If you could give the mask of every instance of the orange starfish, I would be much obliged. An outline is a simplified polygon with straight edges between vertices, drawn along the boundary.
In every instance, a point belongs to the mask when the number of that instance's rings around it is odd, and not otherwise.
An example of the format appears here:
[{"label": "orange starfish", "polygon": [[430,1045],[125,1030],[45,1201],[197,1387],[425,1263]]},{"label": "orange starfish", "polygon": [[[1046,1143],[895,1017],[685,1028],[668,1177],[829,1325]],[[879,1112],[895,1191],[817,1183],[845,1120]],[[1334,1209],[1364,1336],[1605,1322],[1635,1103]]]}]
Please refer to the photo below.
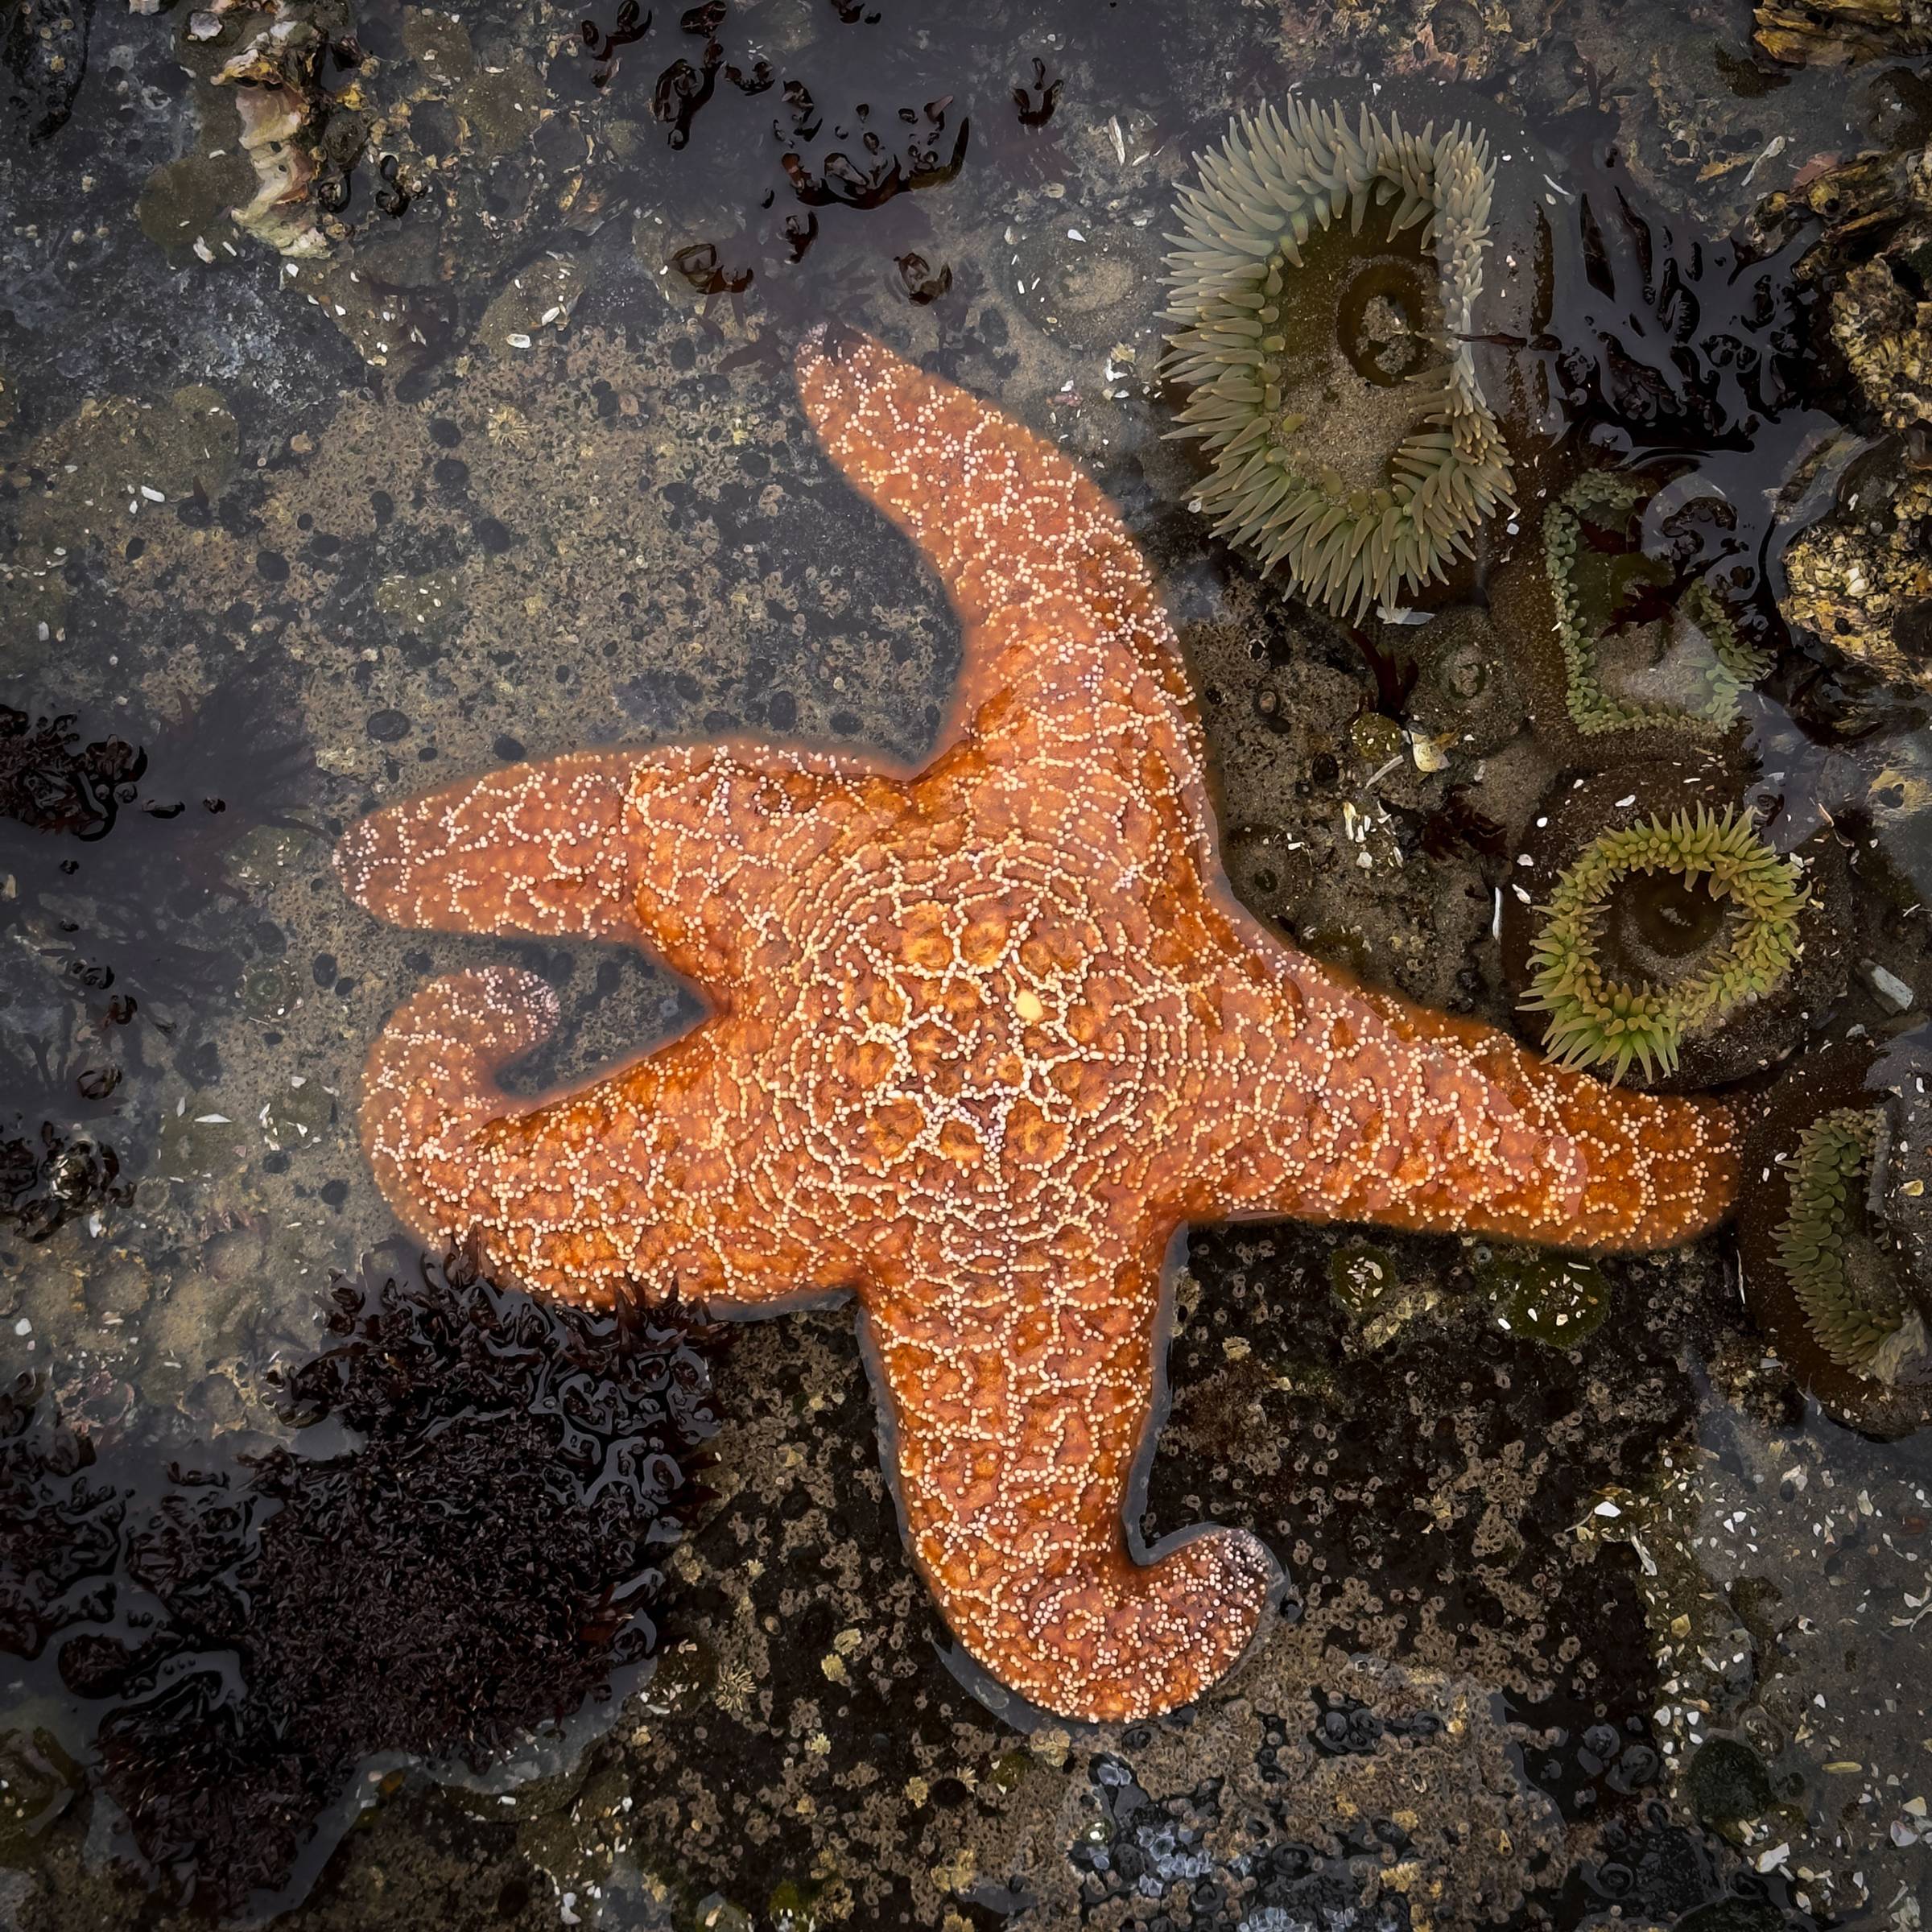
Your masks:
[{"label": "orange starfish", "polygon": [[1632,1095],[1535,1060],[1498,1032],[1364,990],[1277,940],[1233,901],[1216,859],[1198,732],[1173,636],[1143,561],[1108,499],[1050,443],[872,341],[819,330],[798,357],[803,407],[835,463],[919,548],[947,588],[965,631],[962,688],[940,749],[922,770],[741,741],[565,757],[455,785],[363,819],[337,854],[349,892],[380,917],[412,926],[645,943],[704,991],[712,1011],[696,1029],[580,1091],[534,1105],[510,1100],[491,1076],[555,1025],[555,997],[534,976],[501,968],[434,981],[394,1014],[369,1055],[363,1133],[382,1191],[423,1239],[476,1241],[487,1261],[545,1292],[596,1301],[642,1281],[747,1315],[835,1291],[857,1295],[912,1550],[955,1633],[997,1679],[1070,1718],[1131,1719],[1187,1703],[1231,1666],[1256,1633],[1278,1573],[1254,1537],[1213,1529],[1142,1552],[1123,1520],[1156,1411],[1165,1251],[1189,1220],[1274,1216],[1486,1233],[1591,1249],[1660,1247],[1689,1237],[1727,1210],[1736,1178],[1729,1117],[1714,1105]]}]

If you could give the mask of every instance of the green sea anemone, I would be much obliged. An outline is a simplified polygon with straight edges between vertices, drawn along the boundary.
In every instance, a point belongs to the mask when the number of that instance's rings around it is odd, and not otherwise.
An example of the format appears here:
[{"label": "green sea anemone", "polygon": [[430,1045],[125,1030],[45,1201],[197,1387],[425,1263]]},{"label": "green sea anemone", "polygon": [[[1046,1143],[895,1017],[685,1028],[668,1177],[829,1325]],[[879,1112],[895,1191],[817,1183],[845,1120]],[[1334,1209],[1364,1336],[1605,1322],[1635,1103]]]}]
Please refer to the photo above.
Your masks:
[{"label": "green sea anemone", "polygon": [[1859,1251],[1870,1244],[1863,1238],[1863,1199],[1870,1179],[1881,1116],[1880,1110],[1845,1106],[1820,1116],[1802,1133],[1788,1166],[1788,1214],[1776,1231],[1777,1257],[1818,1344],[1837,1364],[1889,1386],[1897,1381],[1902,1368],[1926,1352],[1927,1337],[1922,1318],[1902,1291],[1891,1268],[1859,1265]]},{"label": "green sea anemone", "polygon": [[1839,1421],[1866,1434],[1892,1439],[1932,1425],[1932,1351],[1926,1329],[1932,1311],[1932,1217],[1926,1205],[1932,1190],[1932,1056],[1922,1035],[1905,1034],[1878,1044],[1864,1036],[1798,1061],[1757,1107],[1741,1150],[1737,1245],[1748,1311],[1792,1377]]},{"label": "green sea anemone", "polygon": [[[1694,815],[1682,811],[1624,825],[1594,837],[1559,877],[1530,952],[1531,977],[1522,1009],[1547,1013],[1545,1051],[1564,1066],[1608,1066],[1616,1081],[1637,1063],[1647,1078],[1675,1070],[1684,1036],[1774,992],[1798,956],[1798,918],[1808,899],[1797,862],[1781,857],[1764,841],[1748,815],[1732,807],[1719,815],[1701,806]],[[1693,969],[1669,982],[1619,980],[1604,969],[1604,940],[1620,886],[1636,874],[1667,875],[1685,901],[1672,923],[1704,956]]]},{"label": "green sea anemone", "polygon": [[[1740,692],[1769,670],[1769,658],[1749,648],[1715,594],[1701,580],[1692,584],[1665,616],[1647,626],[1621,623],[1620,612],[1633,591],[1668,584],[1669,568],[1636,551],[1602,551],[1585,538],[1586,522],[1627,538],[1634,514],[1652,492],[1643,481],[1617,473],[1595,469],[1587,473],[1549,509],[1544,521],[1544,558],[1564,669],[1567,710],[1577,730],[1586,736],[1661,725],[1715,735],[1736,718]],[[1606,683],[1606,656],[1618,641],[1628,641],[1655,658],[1627,680],[1642,695],[1618,696]]]},{"label": "green sea anemone", "polygon": [[1354,619],[1441,577],[1488,518],[1510,507],[1510,461],[1496,419],[1481,394],[1469,341],[1482,279],[1495,174],[1486,139],[1458,123],[1437,138],[1432,123],[1415,134],[1363,109],[1352,130],[1341,106],[1311,109],[1295,101],[1236,119],[1220,149],[1201,155],[1199,184],[1181,192],[1181,228],[1168,262],[1170,347],[1162,373],[1191,390],[1174,435],[1199,440],[1213,463],[1199,495],[1216,532],[1248,548],[1267,570],[1284,563],[1301,594]]}]

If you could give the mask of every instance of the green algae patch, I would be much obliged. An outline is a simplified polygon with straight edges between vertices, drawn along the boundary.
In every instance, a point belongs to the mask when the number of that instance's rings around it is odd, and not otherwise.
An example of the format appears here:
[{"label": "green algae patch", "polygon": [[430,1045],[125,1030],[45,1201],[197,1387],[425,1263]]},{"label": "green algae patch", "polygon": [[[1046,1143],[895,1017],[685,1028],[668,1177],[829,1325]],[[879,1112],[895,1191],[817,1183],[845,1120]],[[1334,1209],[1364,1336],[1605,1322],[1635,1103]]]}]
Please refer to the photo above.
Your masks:
[{"label": "green algae patch", "polygon": [[1477,1287],[1488,1303],[1492,1319],[1503,1331],[1556,1348],[1576,1348],[1601,1326],[1609,1307],[1609,1285],[1594,1262],[1526,1247],[1501,1245],[1479,1248],[1475,1271]]},{"label": "green algae patch", "polygon": [[463,593],[463,572],[445,568],[417,576],[387,577],[377,586],[374,599],[377,607],[398,630],[415,634],[436,644],[447,642],[460,625],[465,614],[466,601]]},{"label": "green algae patch", "polygon": [[1386,1296],[1393,1291],[1397,1278],[1393,1257],[1385,1250],[1365,1242],[1353,1242],[1335,1249],[1328,1260],[1331,1288],[1336,1301],[1356,1323],[1364,1323],[1372,1319]]},{"label": "green algae patch", "polygon": [[138,533],[142,518],[186,497],[217,495],[233,470],[239,445],[239,427],[220,392],[203,384],[178,388],[163,401],[150,403],[125,395],[89,399],[70,417],[38,439],[6,477],[15,489],[19,559],[76,547],[84,538],[120,539]]},{"label": "green algae patch", "polygon": [[245,154],[237,147],[217,155],[198,150],[156,168],[145,183],[136,203],[136,216],[142,233],[176,267],[196,261],[207,267],[237,266],[246,258],[231,245],[239,231],[229,211],[248,200],[255,186],[255,175]]},{"label": "green algae patch", "polygon": [[1353,1327],[1348,1346],[1373,1350],[1389,1342],[1409,1323],[1436,1307],[1441,1293],[1432,1283],[1406,1280],[1392,1252],[1365,1241],[1345,1243],[1331,1254],[1328,1274],[1334,1298],[1349,1316]]},{"label": "green algae patch", "polygon": [[1769,1770],[1756,1750],[1735,1739],[1713,1739],[1700,1747],[1686,1769],[1683,1790],[1701,1820],[1719,1827],[1754,1821],[1772,1808],[1777,1796]]},{"label": "green algae patch", "polygon": [[453,104],[478,153],[494,159],[521,151],[538,125],[546,90],[541,80],[530,68],[520,62],[500,70],[480,69],[457,92]]}]

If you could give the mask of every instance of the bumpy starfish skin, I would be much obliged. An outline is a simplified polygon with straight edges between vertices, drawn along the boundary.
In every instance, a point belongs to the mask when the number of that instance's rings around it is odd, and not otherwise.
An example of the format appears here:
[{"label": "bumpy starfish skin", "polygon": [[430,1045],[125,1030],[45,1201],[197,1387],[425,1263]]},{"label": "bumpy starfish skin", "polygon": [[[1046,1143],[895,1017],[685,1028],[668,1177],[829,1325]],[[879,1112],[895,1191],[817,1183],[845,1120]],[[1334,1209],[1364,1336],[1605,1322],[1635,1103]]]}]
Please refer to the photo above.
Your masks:
[{"label": "bumpy starfish skin", "polygon": [[1254,1538],[1208,1530],[1141,1560],[1123,1523],[1158,1385],[1162,1253],[1187,1219],[1271,1216],[1462,1230],[1590,1248],[1662,1246],[1688,1237],[1726,1211],[1736,1180],[1729,1117],[1715,1106],[1633,1095],[1542,1064],[1493,1031],[1363,991],[1283,945],[1236,906],[1216,861],[1198,735],[1172,634],[1139,554],[1107,498],[1047,442],[872,341],[815,333],[798,358],[803,407],[835,463],[922,551],[949,592],[965,630],[962,697],[939,753],[920,771],[741,741],[587,754],[518,767],[380,811],[349,830],[338,857],[349,892],[377,914],[413,926],[639,942],[698,984],[712,1009],[696,1030],[580,1091],[531,1106],[506,1098],[492,1075],[555,1023],[555,998],[534,976],[500,968],[435,981],[396,1013],[371,1053],[363,1117],[367,1149],[387,1198],[425,1240],[477,1241],[487,1261],[544,1291],[598,1300],[634,1281],[744,1313],[839,1290],[858,1297],[914,1555],[956,1634],[994,1676],[1037,1704],[1073,1718],[1129,1719],[1186,1703],[1232,1665],[1257,1630],[1277,1572]]}]

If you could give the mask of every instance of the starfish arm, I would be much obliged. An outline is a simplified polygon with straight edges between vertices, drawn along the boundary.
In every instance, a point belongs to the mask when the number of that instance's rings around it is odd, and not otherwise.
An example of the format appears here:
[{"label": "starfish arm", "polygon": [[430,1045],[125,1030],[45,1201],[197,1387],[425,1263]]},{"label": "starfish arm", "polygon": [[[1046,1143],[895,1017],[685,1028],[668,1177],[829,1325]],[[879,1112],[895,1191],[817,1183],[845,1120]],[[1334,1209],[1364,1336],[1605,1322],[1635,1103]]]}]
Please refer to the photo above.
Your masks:
[{"label": "starfish arm", "polygon": [[1223,989],[1216,1078],[1230,1104],[1199,1129],[1211,1142],[1186,1212],[1199,1216],[1277,1216],[1493,1236],[1582,1249],[1643,1251],[1678,1245],[1722,1220],[1732,1208],[1739,1178],[1734,1121],[1721,1103],[1633,1093],[1536,1057],[1494,1029],[1347,985],[1312,962],[1266,941],[1266,958],[1249,957]]},{"label": "starfish arm", "polygon": [[1161,1298],[1158,1253],[1109,1266],[1071,1265],[1052,1256],[1015,1279],[935,1285],[922,1292],[861,1290],[887,1443],[896,1455],[900,1503],[914,1558],[953,1631],[972,1656],[1009,1688],[1054,1713],[1081,1720],[1122,1721],[1153,1715],[1188,1703],[1234,1665],[1253,1637],[1278,1573],[1265,1548],[1246,1533],[1210,1530],[1179,1541],[1143,1564],[1130,1550],[1124,1517],[1154,1415]]},{"label": "starfish arm", "polygon": [[821,326],[807,336],[797,356],[803,407],[828,454],[857,492],[878,507],[920,550],[951,599],[964,631],[961,686],[948,737],[968,726],[983,745],[1009,747],[1039,778],[1055,749],[1089,763],[1107,746],[1137,775],[1156,762],[1183,797],[1189,831],[1207,852],[1202,745],[1178,646],[1145,562],[1111,501],[1055,447],[981,399],[906,361],[875,339]]},{"label": "starfish arm", "polygon": [[730,979],[742,955],[743,922],[779,881],[824,851],[868,795],[883,804],[891,786],[850,760],[804,750],[736,743],[583,753],[514,766],[441,788],[372,814],[349,828],[336,849],[336,865],[351,897],[377,916],[404,926],[501,934],[521,933],[648,943],[686,975],[710,985]]},{"label": "starfish arm", "polygon": [[558,1018],[555,993],[535,974],[493,968],[435,980],[394,1013],[372,1048],[365,1070],[362,1127],[365,1150],[384,1196],[418,1238],[446,1248],[473,1242],[486,1266],[566,1299],[606,1303],[620,1289],[706,1301],[729,1313],[824,1294],[845,1286],[837,1240],[801,1209],[763,1092],[740,1071],[745,1062],[730,1020],[713,1021],[582,1090],[535,1104],[513,1100],[496,1083],[497,1071],[550,1034]]}]

